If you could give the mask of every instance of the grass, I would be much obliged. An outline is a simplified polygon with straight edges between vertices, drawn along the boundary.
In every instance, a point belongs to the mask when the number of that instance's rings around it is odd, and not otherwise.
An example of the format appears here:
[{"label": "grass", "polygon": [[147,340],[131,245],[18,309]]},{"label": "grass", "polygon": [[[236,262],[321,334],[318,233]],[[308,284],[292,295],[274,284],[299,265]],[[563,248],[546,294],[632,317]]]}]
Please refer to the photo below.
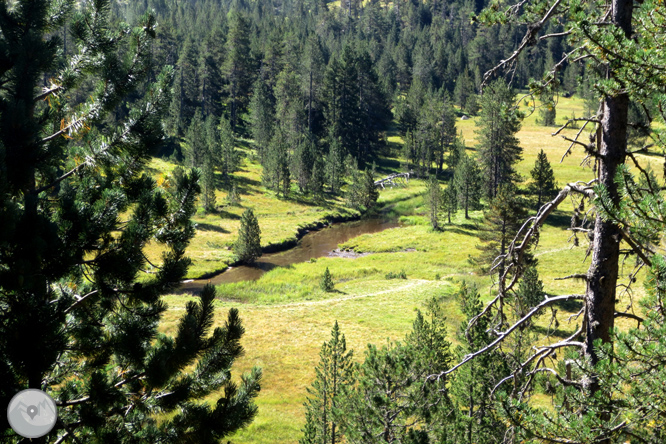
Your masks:
[{"label": "grass", "polygon": [[[222,323],[229,307],[238,307],[247,332],[242,342],[247,353],[234,367],[235,377],[254,366],[262,366],[264,373],[261,394],[257,400],[259,415],[251,425],[231,438],[236,443],[297,443],[304,420],[303,405],[307,388],[312,382],[321,344],[328,339],[333,323],[337,320],[357,360],[362,359],[366,344],[401,338],[410,330],[415,311],[430,297],[443,296],[452,339],[462,318],[453,296],[461,280],[475,283],[486,301],[492,296],[490,278],[476,274],[466,259],[476,253],[476,225],[484,217],[480,211],[473,212],[467,221],[461,211],[437,233],[429,228],[422,193],[425,185],[419,180],[410,180],[408,187],[381,191],[379,201],[385,213],[401,219],[401,227],[353,238],[339,247],[369,254],[352,258],[331,257],[271,270],[256,281],[218,286],[217,322]],[[259,166],[247,160],[237,176],[242,183],[242,206],[254,208],[262,228],[262,245],[293,239],[299,227],[333,214],[345,214],[341,199],[329,199],[325,206],[279,199],[261,187]],[[537,250],[538,268],[546,292],[552,295],[584,292],[579,282],[555,278],[588,270],[589,262],[585,260],[587,242],[583,238],[577,248],[568,241],[571,204],[567,202],[550,216],[541,233]],[[560,162],[570,143],[550,135],[555,129],[536,125],[536,113],[526,117],[518,136],[524,149],[523,159],[516,168],[527,181],[539,149],[545,149],[560,184],[593,178],[591,169],[580,165],[585,155],[576,147]],[[199,231],[189,250],[195,264],[192,275],[220,268],[232,257],[228,247],[234,239],[242,208],[228,207],[216,215],[197,215]],[[161,327],[163,331],[172,332],[189,296],[167,296],[170,308]],[[568,116],[584,114],[582,100],[561,98],[558,105],[558,125]],[[474,119],[457,122],[467,146],[474,150]],[[565,320],[576,308],[572,305],[557,307],[561,330],[571,331],[576,325]],[[335,292],[326,293],[319,289],[319,280],[327,266],[335,283]],[[383,174],[399,165],[398,159],[382,159],[377,168]],[[159,171],[169,170],[173,165],[157,160],[152,165]],[[408,279],[386,279],[387,275],[403,272]],[[537,325],[545,330],[550,320],[544,315]],[[390,136],[390,144],[403,143],[398,136]],[[537,399],[540,404],[548,405],[545,394]],[[567,130],[562,133],[572,137],[576,130]],[[621,273],[624,277],[631,270],[628,265]]]},{"label": "grass", "polygon": [[[248,208],[252,208],[259,222],[261,230],[262,247],[278,246],[296,241],[299,229],[315,225],[319,222],[331,219],[358,217],[358,212],[346,208],[341,197],[328,197],[322,202],[314,202],[308,198],[300,198],[294,192],[295,198],[290,200],[279,199],[261,184],[261,166],[246,157],[243,161],[241,170],[234,175],[241,198],[240,206],[225,206],[226,191],[220,190],[216,191],[216,199],[219,205],[217,213],[206,214],[200,209],[193,219],[197,227],[196,234],[186,252],[193,262],[188,271],[188,278],[196,278],[222,271],[236,260],[233,254],[232,247],[237,235],[242,213]],[[162,176],[171,172],[177,166],[162,159],[154,158],[148,167],[153,174]],[[154,245],[148,248],[149,259],[156,260],[160,257],[160,249]]]}]

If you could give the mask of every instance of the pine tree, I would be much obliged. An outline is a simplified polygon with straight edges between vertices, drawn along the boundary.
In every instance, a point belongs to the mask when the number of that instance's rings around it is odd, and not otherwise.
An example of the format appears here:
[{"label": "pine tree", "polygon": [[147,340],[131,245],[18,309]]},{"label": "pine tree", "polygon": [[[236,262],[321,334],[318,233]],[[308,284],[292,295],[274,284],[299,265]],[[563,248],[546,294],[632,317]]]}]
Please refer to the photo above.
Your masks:
[{"label": "pine tree", "polygon": [[[459,369],[451,380],[450,392],[454,407],[454,420],[450,421],[449,438],[453,438],[452,442],[468,444],[491,444],[502,442],[506,428],[493,413],[493,404],[489,394],[507,370],[502,357],[494,351],[480,357]],[[491,342],[492,338],[487,331],[488,322],[487,318],[479,318],[470,326],[471,321],[482,312],[483,306],[477,289],[463,281],[456,296],[465,320],[461,324],[457,335],[460,345],[455,349],[459,360],[468,353],[476,351]]]},{"label": "pine tree", "polygon": [[221,70],[224,60],[224,47],[220,43],[224,38],[224,32],[221,26],[216,26],[210,31],[201,45],[200,64],[199,71],[201,74],[201,102],[202,112],[206,117],[211,116],[218,119],[223,113],[222,104],[220,98],[220,92],[223,87],[223,78]]},{"label": "pine tree", "polygon": [[296,144],[292,159],[292,171],[300,192],[304,193],[308,191],[310,187],[310,181],[312,177],[312,172],[314,165],[317,151],[313,141],[308,139],[305,139]]},{"label": "pine tree", "polygon": [[281,191],[285,198],[289,193],[291,178],[289,168],[289,156],[288,145],[282,133],[278,128],[267,148],[262,164],[263,167],[262,180],[268,188],[276,191],[279,195]]},{"label": "pine tree", "polygon": [[483,170],[486,181],[486,195],[490,198],[495,197],[500,186],[509,183],[514,183],[518,177],[514,165],[521,159],[522,149],[515,135],[520,128],[520,122],[522,115],[514,106],[514,94],[502,79],[492,83],[485,88],[481,101],[481,108],[480,117],[477,122],[479,128],[477,132],[478,140],[479,159],[483,166]]},{"label": "pine tree", "polygon": [[325,292],[332,292],[334,288],[334,283],[328,267],[327,267],[321,279],[320,284],[320,288]]},{"label": "pine tree", "polygon": [[270,142],[273,135],[273,127],[275,119],[274,110],[270,88],[264,79],[260,78],[254,83],[253,94],[249,105],[250,130],[256,148],[262,160],[267,147]]},{"label": "pine tree", "polygon": [[543,282],[539,279],[539,275],[535,265],[530,265],[525,271],[521,279],[515,292],[515,307],[514,311],[517,319],[524,317],[531,309],[541,303],[546,295],[543,286]]},{"label": "pine tree", "polygon": [[[488,210],[484,213],[484,221],[479,234],[479,239],[485,243],[476,247],[481,251],[481,255],[471,260],[475,264],[485,273],[490,272],[498,256],[505,254],[510,243],[514,238],[524,219],[526,214],[525,210],[516,194],[516,188],[508,183],[500,188],[495,198],[491,200]],[[502,275],[505,269],[501,265],[491,273]]]},{"label": "pine tree", "polygon": [[331,339],[323,344],[319,354],[320,362],[315,368],[315,380],[311,387],[307,389],[308,397],[304,404],[306,411],[306,424],[304,428],[304,437],[298,442],[302,444],[310,444],[327,443],[334,444],[341,441],[342,435],[339,425],[338,414],[344,387],[350,387],[353,383],[353,354],[351,350],[347,352],[345,336],[341,333],[337,320],[331,332]]},{"label": "pine tree", "polygon": [[173,99],[176,103],[172,104],[173,112],[172,119],[179,119],[173,123],[173,128],[177,129],[176,134],[180,134],[188,127],[197,110],[200,110],[200,105],[198,60],[199,58],[197,44],[188,38],[182,47],[178,63],[178,69],[177,76],[175,80],[176,86],[176,94]]},{"label": "pine tree", "polygon": [[537,196],[537,208],[540,208],[544,199],[548,199],[556,194],[557,190],[554,177],[554,173],[552,168],[543,149],[541,149],[537,156],[534,167],[530,173],[533,180],[529,185],[529,189],[532,194]]},{"label": "pine tree", "polygon": [[470,114],[475,115],[476,113],[476,107],[475,98],[476,92],[474,89],[474,85],[467,69],[465,69],[458,77],[455,84],[454,95],[455,100],[462,110]]},{"label": "pine tree", "polygon": [[544,126],[554,126],[556,117],[556,109],[555,102],[552,96],[548,97],[543,97],[541,107],[539,110],[539,116],[538,123]]},{"label": "pine tree", "polygon": [[187,130],[186,136],[187,146],[185,153],[186,163],[193,168],[199,168],[203,166],[205,162],[210,159],[210,154],[207,143],[204,121],[199,110],[198,109],[195,113]]},{"label": "pine tree", "polygon": [[262,254],[261,245],[261,231],[256,217],[251,209],[247,209],[243,214],[240,221],[240,226],[237,239],[234,245],[233,250],[239,261],[245,263],[252,263]]},{"label": "pine tree", "polygon": [[323,48],[319,37],[315,34],[307,40],[304,52],[304,62],[302,66],[302,81],[303,89],[307,102],[307,126],[309,134],[319,134],[321,130],[322,108],[320,93],[323,82],[325,65]]},{"label": "pine tree", "polygon": [[235,138],[229,121],[226,117],[222,116],[219,121],[218,128],[217,126],[219,145],[217,162],[219,165],[223,178],[227,179],[232,173],[238,170],[240,161],[238,152],[235,147]]},{"label": "pine tree", "polygon": [[453,184],[461,206],[465,211],[465,218],[469,220],[469,209],[474,210],[480,208],[480,203],[482,183],[481,174],[477,162],[464,153],[456,166],[453,180]]},{"label": "pine tree", "polygon": [[250,47],[249,35],[250,31],[246,18],[238,11],[230,11],[228,19],[229,27],[226,44],[226,57],[222,69],[227,83],[224,89],[226,96],[225,101],[227,114],[233,131],[238,132],[238,127],[243,125],[242,118],[246,111],[249,100],[250,90],[253,82],[252,73],[253,62]]},{"label": "pine tree", "polygon": [[[449,152],[449,161],[453,157],[458,149],[458,139],[455,124],[456,120],[452,102],[445,92],[444,97],[439,105],[441,106],[436,126],[438,130],[437,147],[435,150],[435,155],[437,163],[438,173],[442,172],[445,159],[445,154]],[[455,165],[449,164],[452,169]]]},{"label": "pine tree", "polygon": [[236,206],[240,204],[241,200],[240,194],[238,191],[238,189],[235,181],[232,181],[232,183],[226,199],[228,205]]},{"label": "pine tree", "polygon": [[425,200],[428,207],[428,211],[430,223],[433,230],[439,230],[439,214],[443,204],[443,193],[437,177],[433,175],[426,182]]},{"label": "pine tree", "polygon": [[412,329],[403,342],[391,342],[380,348],[369,344],[363,362],[356,370],[357,386],[344,386],[344,402],[337,416],[342,422],[346,440],[351,443],[428,442],[429,435],[433,435],[432,442],[441,442],[434,436],[440,434],[442,419],[452,408],[445,390],[446,378],[428,379],[433,369],[448,368],[451,362],[450,344],[446,338],[445,320],[442,308],[434,301],[424,316],[419,310]]},{"label": "pine tree", "polygon": [[329,135],[329,150],[326,163],[326,175],[328,183],[332,193],[335,194],[339,191],[344,178],[344,157],[342,151],[342,147],[338,139],[334,135]]},{"label": "pine tree", "polygon": [[352,181],[348,186],[346,200],[349,207],[356,209],[363,209],[368,210],[375,205],[379,195],[379,193],[374,183],[374,179],[371,172],[367,168],[363,171],[352,169]]},{"label": "pine tree", "polygon": [[202,197],[204,210],[208,213],[215,211],[216,203],[216,184],[214,167],[211,159],[207,159],[204,163],[202,170]]},{"label": "pine tree", "polygon": [[308,191],[313,195],[316,200],[322,200],[324,197],[325,171],[325,162],[321,156],[317,156],[313,164],[312,173],[309,182]]},{"label": "pine tree", "polygon": [[305,119],[302,93],[299,87],[299,79],[291,66],[285,66],[276,79],[276,85],[274,91],[276,99],[275,114],[275,118],[282,131],[283,136],[291,146],[296,146],[301,140],[305,131]]},{"label": "pine tree", "polygon": [[459,199],[457,190],[454,183],[454,178],[450,178],[445,189],[443,193],[443,197],[442,206],[445,210],[447,214],[448,224],[452,224],[451,219],[452,215],[456,213],[458,209],[458,203]]},{"label": "pine tree", "polygon": [[[168,108],[173,70],[167,66],[149,83],[149,55],[157,24],[154,15],[144,15],[134,28],[110,24],[111,1],[75,2],[32,0],[0,4],[0,85],[0,238],[0,400],[5,406],[17,391],[28,388],[45,390],[58,403],[58,420],[48,439],[52,442],[113,443],[157,442],[214,444],[251,422],[257,411],[253,401],[259,390],[260,371],[256,369],[235,384],[229,370],[242,351],[243,326],[235,308],[229,311],[225,324],[213,329],[215,288],[208,286],[182,311],[173,337],[158,330],[167,307],[161,296],[174,291],[186,274],[189,262],[184,252],[195,231],[190,219],[195,210],[199,172],[185,173],[158,184],[144,170],[150,154],[163,143],[162,121]],[[4,442],[24,442],[2,421],[0,432]],[[61,50],[60,29],[69,27],[67,56],[58,63]],[[147,245],[162,251],[161,258],[147,259]]]},{"label": "pine tree", "polygon": [[461,135],[455,137],[452,144],[449,148],[446,162],[449,169],[454,174],[459,163],[465,154],[465,147],[464,140]]},{"label": "pine tree", "polygon": [[339,58],[332,58],[324,75],[323,94],[323,101],[326,105],[325,113],[326,123],[332,133],[339,141],[343,149],[344,155],[350,154],[357,159],[362,166],[374,148],[380,144],[380,131],[385,129],[390,119],[390,114],[386,98],[379,89],[377,77],[374,71],[370,57],[365,50],[357,50],[349,45],[344,45]]}]

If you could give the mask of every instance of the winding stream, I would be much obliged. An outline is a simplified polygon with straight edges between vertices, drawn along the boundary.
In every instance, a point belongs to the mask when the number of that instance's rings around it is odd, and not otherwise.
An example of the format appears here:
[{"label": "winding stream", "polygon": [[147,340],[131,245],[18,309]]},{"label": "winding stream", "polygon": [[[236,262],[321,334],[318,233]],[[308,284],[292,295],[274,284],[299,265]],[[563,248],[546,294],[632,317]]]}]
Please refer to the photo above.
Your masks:
[{"label": "winding stream", "polygon": [[362,234],[379,232],[387,229],[399,227],[399,223],[396,221],[377,219],[364,220],[334,224],[321,230],[309,232],[300,240],[296,246],[283,252],[264,254],[251,266],[244,266],[232,267],[221,273],[208,279],[198,279],[185,282],[180,288],[180,292],[197,293],[208,283],[215,285],[258,279],[265,273],[276,267],[288,266],[295,263],[304,262],[314,258],[329,256],[337,249],[338,245]]}]

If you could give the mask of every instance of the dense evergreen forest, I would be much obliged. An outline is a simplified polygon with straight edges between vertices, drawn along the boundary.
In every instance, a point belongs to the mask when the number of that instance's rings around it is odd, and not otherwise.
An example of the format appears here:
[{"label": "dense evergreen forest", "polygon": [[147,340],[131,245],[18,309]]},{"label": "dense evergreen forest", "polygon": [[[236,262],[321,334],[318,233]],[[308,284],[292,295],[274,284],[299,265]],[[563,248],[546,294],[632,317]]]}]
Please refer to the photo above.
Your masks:
[{"label": "dense evergreen forest", "polygon": [[[304,307],[354,301],[395,292],[419,306],[399,305],[399,316],[380,318],[384,322],[411,322],[403,339],[380,340],[383,325],[367,327],[373,340],[360,356],[347,347],[345,326],[331,319],[312,321],[308,328],[334,325],[309,373],[301,423],[284,441],[303,443],[545,443],[664,443],[666,408],[666,261],[662,251],[666,217],[664,143],[666,66],[663,55],[666,21],[661,0],[599,2],[526,0],[514,5],[493,1],[260,1],[166,0],[120,1],[33,0],[0,2],[0,381],[0,404],[27,388],[49,392],[59,410],[49,434],[34,439],[44,443],[216,443],[238,438],[257,418],[260,392],[273,390],[256,362],[243,362],[246,318],[235,307],[216,317],[222,304],[267,299],[262,309],[284,301],[284,311],[260,324],[271,355],[287,353],[271,335],[297,326],[273,326]],[[283,206],[270,221],[292,216],[297,204],[319,211],[339,205],[356,218],[378,206],[377,165],[392,173],[409,172],[419,193],[393,189],[383,208],[403,214],[408,229],[386,234],[372,265],[313,258],[299,267],[285,267],[280,280],[204,287],[198,295],[177,295],[193,261],[186,252],[199,233],[231,234],[218,220],[234,218],[234,242],[224,245],[206,239],[206,247],[233,256],[234,265],[255,263],[265,250],[262,206]],[[519,135],[528,111],[570,143],[562,159],[579,150],[580,169],[566,169],[566,183],[558,183],[542,142],[530,144],[535,158],[527,177],[519,173],[525,151]],[[568,115],[556,130],[558,98],[583,101],[584,113]],[[16,434],[2,416],[1,441],[29,443],[32,437]],[[552,246],[555,232],[568,234],[571,245],[542,252],[539,242]],[[380,275],[382,288],[367,280],[360,295],[345,282]],[[459,126],[472,117],[475,145],[467,147]],[[549,284],[540,277],[545,254],[556,254]],[[300,350],[284,373],[294,372],[311,360]],[[363,257],[368,238],[351,241],[354,261]],[[374,315],[389,309],[370,300],[365,308]],[[361,306],[348,305],[335,313],[348,316]],[[217,199],[221,189],[228,195],[223,209]],[[300,387],[281,387],[280,399]],[[367,317],[355,325],[378,323]]]},{"label": "dense evergreen forest", "polygon": [[[251,138],[264,170],[264,181],[273,189],[287,194],[292,180],[303,193],[319,193],[324,186],[337,193],[350,166],[369,167],[373,158],[385,152],[387,132],[392,129],[394,116],[407,143],[404,154],[407,169],[414,168],[425,177],[434,164],[440,173],[451,155],[455,156],[455,112],[476,115],[483,74],[513,52],[525,31],[526,26],[480,26],[469,19],[487,5],[482,2],[405,2],[394,5],[378,1],[364,3],[349,1],[341,5],[327,2],[239,2],[195,1],[180,2],[158,1],[115,3],[115,15],[131,20],[155,9],[160,29],[151,54],[157,66],[172,65],[176,68],[174,91],[167,123],[171,136],[185,137],[189,144],[186,152],[177,152],[192,166],[210,168],[217,162],[225,176],[234,166],[232,150],[222,147],[223,153],[212,153],[214,145],[225,147],[232,142],[217,143],[235,137]],[[531,79],[540,78],[568,49],[562,37],[549,39],[547,45],[523,52],[513,71],[506,75],[514,87],[525,88]],[[580,63],[567,63],[558,73],[566,95],[578,90],[582,68]],[[544,29],[544,33],[557,33],[562,27],[554,23]],[[207,151],[216,160],[208,161]]]}]

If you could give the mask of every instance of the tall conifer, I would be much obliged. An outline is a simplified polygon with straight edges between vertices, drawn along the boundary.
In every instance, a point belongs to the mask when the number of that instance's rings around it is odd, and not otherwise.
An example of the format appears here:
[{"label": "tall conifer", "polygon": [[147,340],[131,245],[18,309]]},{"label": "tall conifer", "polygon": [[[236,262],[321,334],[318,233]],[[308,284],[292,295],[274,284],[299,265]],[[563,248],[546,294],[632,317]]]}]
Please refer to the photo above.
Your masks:
[{"label": "tall conifer", "polygon": [[556,187],[553,170],[549,162],[545,153],[542,148],[538,154],[533,168],[530,173],[533,181],[529,184],[529,189],[532,194],[537,196],[537,208],[540,208],[544,200],[549,198],[556,194]]},{"label": "tall conifer", "polygon": [[303,444],[312,444],[327,443],[334,444],[341,441],[342,436],[338,420],[339,414],[338,410],[340,406],[344,387],[349,387],[353,382],[353,354],[351,350],[347,351],[345,336],[341,333],[337,320],[331,332],[331,339],[323,344],[319,354],[320,360],[315,369],[315,379],[311,387],[307,389],[308,395],[305,405],[306,411],[306,424],[304,428],[304,436],[298,443]]},{"label": "tall conifer", "polygon": [[430,225],[434,231],[440,229],[439,222],[439,215],[443,205],[443,193],[437,177],[433,175],[426,182],[425,201],[427,202]]},{"label": "tall conifer", "polygon": [[479,128],[477,132],[478,140],[479,159],[483,166],[483,170],[486,182],[486,195],[490,198],[495,197],[500,186],[509,183],[514,183],[518,178],[515,168],[515,164],[522,159],[522,149],[515,135],[520,128],[520,121],[522,114],[515,108],[514,99],[514,94],[503,80],[498,80],[487,86],[481,99],[481,109],[480,116],[477,122]]},{"label": "tall conifer", "polygon": [[481,175],[477,162],[466,154],[463,153],[462,157],[457,163],[454,174],[453,183],[461,206],[465,212],[465,218],[469,220],[469,210],[475,210],[479,208],[481,195],[482,182]]},{"label": "tall conifer", "polygon": [[[191,220],[199,187],[197,171],[157,182],[143,171],[150,154],[164,141],[161,122],[167,108],[173,70],[167,66],[149,84],[151,43],[157,22],[152,15],[143,16],[135,28],[109,25],[110,1],[85,2],[34,0],[0,3],[0,250],[0,402],[5,406],[18,390],[29,388],[46,390],[58,404],[58,420],[48,438],[50,442],[113,443],[157,442],[214,444],[250,422],[257,412],[253,400],[259,390],[260,372],[256,369],[236,383],[230,377],[230,366],[242,352],[240,340],[244,332],[237,310],[230,310],[223,326],[213,329],[215,289],[207,287],[181,311],[173,337],[157,331],[167,306],[161,296],[176,289],[190,264],[184,252],[195,231]],[[73,55],[62,64],[56,63],[61,46],[59,30],[68,25],[68,46]],[[3,442],[20,442],[4,420],[0,424]],[[162,251],[161,257],[147,258],[147,244]],[[122,107],[130,108],[127,114],[117,111]],[[211,396],[216,402],[202,401]]]}]

